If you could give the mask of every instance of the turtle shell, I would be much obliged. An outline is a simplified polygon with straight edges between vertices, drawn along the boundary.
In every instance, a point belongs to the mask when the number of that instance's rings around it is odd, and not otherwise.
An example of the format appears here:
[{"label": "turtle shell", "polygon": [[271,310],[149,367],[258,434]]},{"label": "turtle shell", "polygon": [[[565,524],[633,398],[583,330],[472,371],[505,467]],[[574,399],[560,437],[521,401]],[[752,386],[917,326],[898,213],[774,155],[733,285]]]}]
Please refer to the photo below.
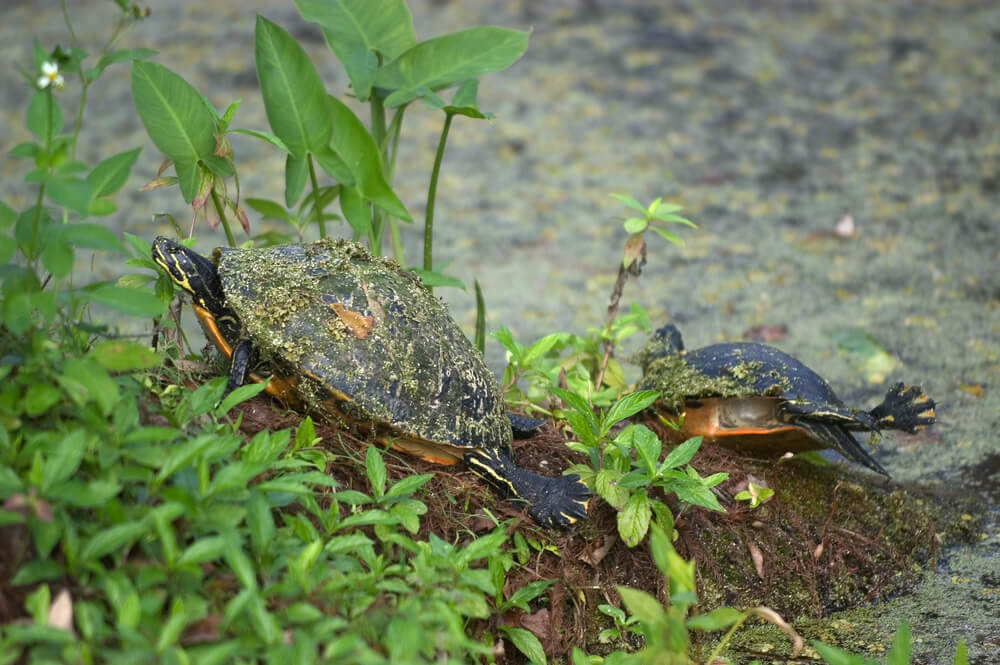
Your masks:
[{"label": "turtle shell", "polygon": [[[773,347],[755,343],[723,343],[686,351],[659,359],[647,369],[646,380],[659,386],[662,401],[676,405],[690,398],[767,396],[841,410],[846,408],[826,380],[795,358]],[[682,381],[666,381],[667,375],[683,377]]]},{"label": "turtle shell", "polygon": [[269,362],[278,376],[294,378],[286,384],[295,394],[286,399],[333,418],[388,428],[395,446],[434,461],[449,463],[462,459],[464,448],[497,448],[509,453],[512,431],[496,381],[480,354],[450,317],[446,305],[432,295],[413,274],[404,271],[393,261],[372,255],[360,245],[345,240],[322,240],[316,243],[253,249],[218,249],[215,254],[226,303],[239,318],[262,361]]}]

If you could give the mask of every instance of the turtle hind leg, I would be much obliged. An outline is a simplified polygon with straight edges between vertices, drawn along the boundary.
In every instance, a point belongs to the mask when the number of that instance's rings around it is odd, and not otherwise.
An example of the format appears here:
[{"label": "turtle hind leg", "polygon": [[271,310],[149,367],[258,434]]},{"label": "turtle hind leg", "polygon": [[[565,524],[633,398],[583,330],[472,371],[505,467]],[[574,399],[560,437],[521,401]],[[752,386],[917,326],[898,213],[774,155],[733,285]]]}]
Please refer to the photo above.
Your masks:
[{"label": "turtle hind leg", "polygon": [[870,413],[878,422],[878,426],[883,429],[895,429],[913,433],[935,422],[935,402],[929,397],[917,386],[906,386],[902,383],[896,383],[889,389],[883,402],[872,409]]},{"label": "turtle hind leg", "polygon": [[542,425],[546,422],[544,419],[538,419],[510,412],[507,415],[511,424],[514,437],[518,439],[529,438],[537,434]]},{"label": "turtle hind leg", "polygon": [[834,449],[849,460],[859,463],[888,478],[890,475],[882,465],[876,460],[871,455],[842,424],[814,419],[803,420],[793,423],[798,427],[802,428],[811,437],[830,448]]},{"label": "turtle hind leg", "polygon": [[496,449],[479,448],[468,451],[463,460],[470,469],[485,480],[494,488],[509,497],[527,502],[529,515],[540,525],[548,527],[569,527],[586,516],[588,503],[592,493],[576,474],[557,477],[547,477],[524,470],[517,466],[506,453]]}]

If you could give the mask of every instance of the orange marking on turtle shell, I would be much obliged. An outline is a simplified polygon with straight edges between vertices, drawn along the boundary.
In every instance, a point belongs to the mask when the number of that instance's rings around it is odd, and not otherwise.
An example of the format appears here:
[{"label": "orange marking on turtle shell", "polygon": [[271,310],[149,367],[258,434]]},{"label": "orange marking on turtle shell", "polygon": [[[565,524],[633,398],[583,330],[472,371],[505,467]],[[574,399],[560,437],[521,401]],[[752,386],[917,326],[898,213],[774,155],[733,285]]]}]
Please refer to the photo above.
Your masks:
[{"label": "orange marking on turtle shell", "polygon": [[349,328],[356,338],[364,340],[372,329],[374,322],[373,317],[364,315],[360,313],[348,309],[339,303],[331,303],[330,306],[334,311],[340,320]]}]

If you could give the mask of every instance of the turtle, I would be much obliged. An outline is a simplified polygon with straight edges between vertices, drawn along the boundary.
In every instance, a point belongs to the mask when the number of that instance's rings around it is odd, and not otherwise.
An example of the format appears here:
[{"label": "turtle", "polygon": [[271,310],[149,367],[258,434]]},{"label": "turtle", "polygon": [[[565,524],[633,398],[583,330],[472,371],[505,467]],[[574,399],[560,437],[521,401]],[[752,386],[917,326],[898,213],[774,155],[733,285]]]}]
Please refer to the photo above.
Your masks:
[{"label": "turtle", "polygon": [[776,454],[830,448],[847,458],[889,478],[887,470],[854,438],[852,431],[868,431],[877,436],[885,428],[913,433],[935,422],[935,402],[918,387],[896,383],[890,386],[883,401],[870,410],[847,407],[824,378],[799,360],[771,346],[749,342],[720,343],[686,351],[680,331],[671,323],[657,330],[639,358],[644,373],[637,387],[661,392],[655,406],[662,414],[682,415],[680,430],[670,430],[669,436],[679,441],[698,435],[725,446],[760,454]]},{"label": "turtle", "polygon": [[[585,516],[591,492],[576,474],[548,477],[519,468],[512,459],[513,424],[505,409],[501,392],[483,357],[452,319],[445,304],[431,294],[416,275],[350,241],[325,239],[317,242],[244,249],[216,248],[211,259],[161,235],[151,245],[152,258],[189,297],[206,336],[229,361],[227,393],[248,381],[269,381],[265,390],[289,408],[315,414],[325,420],[364,427],[393,448],[442,465],[462,462],[500,492],[528,503],[528,514],[544,527],[568,527]],[[538,425],[538,420],[515,418],[518,431]]]}]

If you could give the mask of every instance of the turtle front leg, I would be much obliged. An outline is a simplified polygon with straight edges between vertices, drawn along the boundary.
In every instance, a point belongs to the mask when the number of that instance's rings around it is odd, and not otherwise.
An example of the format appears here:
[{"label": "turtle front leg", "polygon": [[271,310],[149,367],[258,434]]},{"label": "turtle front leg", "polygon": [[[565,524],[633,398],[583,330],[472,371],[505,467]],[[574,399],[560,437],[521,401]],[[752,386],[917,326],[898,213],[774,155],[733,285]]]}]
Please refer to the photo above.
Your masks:
[{"label": "turtle front leg", "polygon": [[248,340],[241,340],[233,349],[231,354],[229,374],[223,398],[237,388],[243,385],[246,381],[249,374],[252,354],[252,343]]},{"label": "turtle front leg", "polygon": [[463,456],[466,465],[496,489],[509,497],[527,502],[529,515],[540,525],[550,527],[569,527],[585,516],[591,494],[587,487],[576,474],[554,477],[547,477],[519,468],[506,453],[496,449],[483,448],[469,451]]}]

